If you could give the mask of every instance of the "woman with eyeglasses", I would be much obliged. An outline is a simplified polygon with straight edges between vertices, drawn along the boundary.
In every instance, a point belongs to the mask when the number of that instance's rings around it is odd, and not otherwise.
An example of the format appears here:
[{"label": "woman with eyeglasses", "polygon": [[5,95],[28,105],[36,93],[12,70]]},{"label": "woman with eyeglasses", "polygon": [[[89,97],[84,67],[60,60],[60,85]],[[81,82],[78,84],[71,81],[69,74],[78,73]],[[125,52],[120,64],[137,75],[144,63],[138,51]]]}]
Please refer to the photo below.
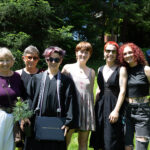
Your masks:
[{"label": "woman with eyeglasses", "polygon": [[13,109],[14,106],[17,100],[17,97],[21,97],[24,92],[22,86],[23,88],[23,85],[20,76],[17,72],[13,72],[11,69],[14,64],[15,60],[14,56],[13,55],[9,49],[5,47],[1,47],[0,50],[0,150],[13,150],[15,149],[14,140],[13,127],[14,129],[14,118],[12,113]]},{"label": "woman with eyeglasses", "polygon": [[31,45],[29,46],[26,48],[25,48],[22,58],[25,64],[25,68],[18,70],[17,71],[21,76],[21,78],[24,84],[25,89],[27,89],[27,86],[28,82],[33,75],[38,73],[42,71],[37,68],[37,64],[39,60],[39,51],[35,46]]},{"label": "woman with eyeglasses", "polygon": [[117,57],[118,59],[118,51],[119,47],[117,43],[113,41],[109,41],[105,44],[104,49],[104,59],[106,60],[106,64],[98,69],[98,76],[97,80],[98,84],[98,93],[95,107],[96,121],[96,131],[91,133],[90,146],[94,148],[94,150],[124,150],[124,137],[122,117],[123,113],[123,107],[122,107],[124,100],[125,96],[126,84],[127,76],[126,69],[123,67],[120,68],[118,64]]},{"label": "woman with eyeglasses", "polygon": [[[56,117],[57,117],[61,110],[61,117],[65,117],[65,122],[63,126],[62,125],[62,130],[64,130],[64,135],[65,137],[69,128],[77,128],[78,126],[77,118],[78,114],[78,104],[77,104],[75,88],[73,81],[68,77],[63,74],[60,73],[59,68],[59,67],[63,60],[64,54],[65,56],[65,51],[60,48],[56,46],[51,46],[44,51],[43,55],[45,58],[48,68],[45,72],[38,74],[34,75],[29,82],[27,89],[29,100],[32,104],[31,107],[34,111],[35,110],[37,106],[39,95],[40,92],[41,94],[41,82],[43,82],[42,78],[43,74],[47,73],[46,74],[46,80],[44,81],[45,85],[44,90],[42,93],[43,94],[43,98],[42,103],[40,108],[41,112],[41,116]],[[67,149],[66,145],[66,141],[59,141],[43,140],[39,140],[35,139],[34,135],[26,143],[24,149],[27,150],[45,150],[49,149],[54,150],[65,150]],[[25,122],[30,124],[30,119],[26,119],[21,121],[21,126],[22,130],[24,130],[24,126]],[[34,117],[34,116],[31,120],[31,127],[35,128],[34,127],[35,122]],[[58,109],[59,103],[60,100],[60,109]],[[57,82],[59,79],[60,83],[58,87],[58,82]],[[59,92],[58,94],[58,90],[59,88]],[[58,97],[59,95],[60,99]]]},{"label": "woman with eyeglasses", "polygon": [[136,150],[147,150],[150,137],[150,102],[148,97],[146,96],[149,96],[150,73],[150,67],[148,66],[143,53],[142,51],[136,44],[132,43],[126,43],[121,46],[119,50],[120,55],[119,56],[120,61],[121,65],[125,66],[127,70],[128,77],[126,95],[126,100],[128,104],[126,111],[125,138],[125,150],[133,150],[134,148],[133,140],[134,138],[134,133],[135,131],[136,145]]},{"label": "woman with eyeglasses", "polygon": [[[91,55],[93,50],[91,44],[88,42],[83,41],[83,42],[78,43],[75,49],[75,51],[77,62],[73,64],[68,64],[63,67],[62,72],[66,74],[72,78],[74,82],[76,87],[76,91],[78,96],[78,99],[80,107],[80,115],[79,113],[80,119],[80,128],[76,130],[78,133],[78,136],[79,150],[87,150],[88,139],[90,131],[94,131],[95,129],[94,107],[94,100],[93,91],[95,75],[95,71],[91,68],[90,68],[86,65]],[[67,145],[69,145],[71,138],[72,134],[75,130],[70,130],[68,134],[67,135]]]},{"label": "woman with eyeglasses", "polygon": [[[28,83],[32,76],[40,72],[41,72],[41,70],[37,68],[37,64],[39,60],[39,51],[35,46],[31,45],[26,48],[25,48],[22,58],[24,62],[25,66],[25,68],[15,71],[19,73],[23,82],[23,83],[25,90],[26,91],[27,91],[27,87]],[[21,150],[23,148],[24,142],[23,144],[24,137],[22,133],[21,132],[20,130],[20,139],[18,136],[16,143],[16,147],[20,148],[18,149]],[[27,96],[25,92],[24,96],[25,94],[24,98],[28,97]],[[18,126],[18,131],[19,129],[19,124],[15,124]]]}]

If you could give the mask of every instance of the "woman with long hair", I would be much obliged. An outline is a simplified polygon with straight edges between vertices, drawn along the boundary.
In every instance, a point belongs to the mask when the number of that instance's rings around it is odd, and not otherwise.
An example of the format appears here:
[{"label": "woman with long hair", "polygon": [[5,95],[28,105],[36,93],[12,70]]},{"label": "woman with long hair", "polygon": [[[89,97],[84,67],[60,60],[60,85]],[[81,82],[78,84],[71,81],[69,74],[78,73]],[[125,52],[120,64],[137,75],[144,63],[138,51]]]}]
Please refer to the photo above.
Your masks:
[{"label": "woman with long hair", "polygon": [[150,136],[150,102],[148,97],[149,93],[150,73],[150,67],[146,65],[147,63],[145,59],[144,55],[142,51],[136,44],[132,43],[126,43],[121,46],[119,50],[120,54],[119,56],[120,62],[122,65],[126,67],[128,76],[127,85],[126,96],[126,100],[128,104],[126,111],[126,122],[125,143],[125,149],[127,150],[131,150],[133,149],[133,145],[134,133],[135,131],[136,143],[136,150],[147,150]]}]

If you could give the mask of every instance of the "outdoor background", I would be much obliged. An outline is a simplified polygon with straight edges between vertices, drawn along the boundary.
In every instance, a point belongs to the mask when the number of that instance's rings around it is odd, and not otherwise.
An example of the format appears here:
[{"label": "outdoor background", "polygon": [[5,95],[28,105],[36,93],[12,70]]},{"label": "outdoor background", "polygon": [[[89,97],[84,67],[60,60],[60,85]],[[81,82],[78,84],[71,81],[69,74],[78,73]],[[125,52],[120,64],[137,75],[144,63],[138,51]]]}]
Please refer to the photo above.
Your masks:
[{"label": "outdoor background", "polygon": [[[12,50],[16,58],[17,63],[15,64],[14,69],[18,69],[23,67],[23,63],[20,56],[21,56],[24,49],[29,45],[35,45],[40,50],[41,56],[43,51],[49,46],[55,45],[59,46],[67,51],[67,55],[63,63],[70,63],[75,61],[74,52],[75,45],[79,42],[84,40],[89,42],[92,44],[94,51],[91,60],[103,60],[103,48],[104,42],[111,39],[117,41],[118,43],[123,42],[133,42],[142,48],[150,49],[150,37],[149,39],[150,31],[150,0],[0,0],[0,46],[6,46]],[[40,67],[45,67],[45,63],[41,60],[39,64]]]},{"label": "outdoor background", "polygon": [[[75,62],[75,57],[74,53],[75,45],[81,41],[87,41],[91,43],[93,47],[93,53],[88,65],[94,68],[96,72],[98,67],[104,63],[103,58],[103,49],[104,43],[108,40],[114,40],[119,43],[130,42],[134,42],[139,46],[145,51],[150,48],[150,0],[0,0],[0,47],[4,46],[9,48],[13,53],[16,58],[16,62],[13,68],[13,70],[19,69],[25,67],[21,58],[23,50],[29,45],[33,45],[37,47],[40,51],[41,59],[38,65],[41,69],[46,67],[44,60],[42,56],[43,51],[49,46],[56,45],[66,50],[67,54],[65,58],[61,67],[65,64]],[[76,135],[74,135],[73,143],[77,143]],[[75,150],[72,147],[71,150]]]}]

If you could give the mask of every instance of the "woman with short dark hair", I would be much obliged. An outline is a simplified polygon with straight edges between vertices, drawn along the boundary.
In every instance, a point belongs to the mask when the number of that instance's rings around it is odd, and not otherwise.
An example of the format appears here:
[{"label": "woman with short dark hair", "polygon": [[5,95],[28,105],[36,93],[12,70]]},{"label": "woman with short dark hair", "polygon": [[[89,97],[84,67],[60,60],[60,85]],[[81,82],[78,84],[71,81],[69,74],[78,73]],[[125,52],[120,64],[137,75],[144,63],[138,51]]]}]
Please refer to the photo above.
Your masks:
[{"label": "woman with short dark hair", "polygon": [[[46,73],[46,78],[44,82],[45,84],[44,90],[42,94],[43,94],[43,98],[40,110],[41,110],[41,116],[52,117],[57,117],[60,112],[61,117],[65,117],[65,122],[61,129],[64,130],[64,135],[65,137],[69,128],[78,128],[77,115],[78,117],[78,104],[76,98],[76,94],[74,84],[72,80],[68,77],[60,73],[59,68],[60,64],[62,63],[65,52],[64,50],[56,46],[51,46],[44,51],[43,55],[47,64],[48,68],[45,72],[38,74],[34,75],[31,79],[28,84],[27,91],[29,98],[30,103],[33,105],[31,107],[34,111],[37,107],[39,96],[41,92],[41,81],[44,74]],[[35,139],[34,134],[25,144],[25,150],[48,150],[46,149],[55,150],[65,150],[67,149],[66,145],[66,141],[39,140]],[[24,129],[24,124],[26,123],[30,123],[29,119],[26,119],[21,121],[21,127],[23,131]],[[35,121],[31,119],[31,128],[32,126],[34,128]],[[59,87],[57,83],[57,81],[60,81]],[[59,105],[60,103],[60,108],[58,107]],[[58,90],[59,88],[59,92],[58,94]],[[51,136],[55,136],[55,133],[54,135]],[[33,118],[35,117],[34,115]]]}]

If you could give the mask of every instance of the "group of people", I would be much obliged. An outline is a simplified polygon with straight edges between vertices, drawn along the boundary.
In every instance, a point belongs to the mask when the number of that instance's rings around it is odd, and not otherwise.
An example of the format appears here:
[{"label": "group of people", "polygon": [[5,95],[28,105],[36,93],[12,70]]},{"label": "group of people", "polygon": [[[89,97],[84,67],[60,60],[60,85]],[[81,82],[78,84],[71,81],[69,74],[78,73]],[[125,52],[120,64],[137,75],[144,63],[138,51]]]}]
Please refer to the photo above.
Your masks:
[{"label": "group of people", "polygon": [[[59,68],[65,55],[66,51],[59,47],[55,46],[51,46],[46,49],[43,54],[47,65],[47,70],[39,69],[36,67],[39,60],[39,50],[34,46],[28,46],[24,51],[22,58],[25,64],[25,68],[16,71],[12,71],[11,68],[16,60],[8,48],[0,48],[0,130],[0,149],[5,150],[14,150],[15,144],[14,145],[13,128],[14,123],[13,121],[12,108],[14,105],[18,96],[28,100],[30,107],[33,111],[37,108],[40,92],[41,94],[41,81],[43,78],[43,74],[46,74],[41,111],[41,116],[53,117],[57,117],[59,110],[62,117],[66,118],[61,130],[64,130],[65,141],[36,140],[34,132],[30,137],[25,137],[23,148],[25,150],[66,150],[70,143],[72,134],[77,131],[78,135],[78,150],[87,150],[89,135],[91,131],[90,142],[90,146],[96,150],[133,150],[134,144],[133,145],[134,134],[135,132],[136,142],[136,150],[147,150],[150,137],[150,102],[148,97],[149,93],[150,71],[150,67],[148,66],[142,51],[135,43],[126,43],[120,46],[115,41],[108,41],[104,46],[104,59],[107,63],[100,67],[99,66],[97,79],[98,87],[96,91],[96,95],[95,106],[93,91],[95,75],[94,69],[88,67],[87,63],[92,54],[93,50],[91,44],[84,41],[77,44],[75,50],[76,62],[72,64],[66,64],[60,73]],[[27,124],[33,128],[35,123],[35,114],[30,118],[26,118],[20,121],[20,128],[24,131],[25,124]],[[58,80],[60,80],[59,93],[58,92]],[[61,109],[58,109],[59,101]]]}]

